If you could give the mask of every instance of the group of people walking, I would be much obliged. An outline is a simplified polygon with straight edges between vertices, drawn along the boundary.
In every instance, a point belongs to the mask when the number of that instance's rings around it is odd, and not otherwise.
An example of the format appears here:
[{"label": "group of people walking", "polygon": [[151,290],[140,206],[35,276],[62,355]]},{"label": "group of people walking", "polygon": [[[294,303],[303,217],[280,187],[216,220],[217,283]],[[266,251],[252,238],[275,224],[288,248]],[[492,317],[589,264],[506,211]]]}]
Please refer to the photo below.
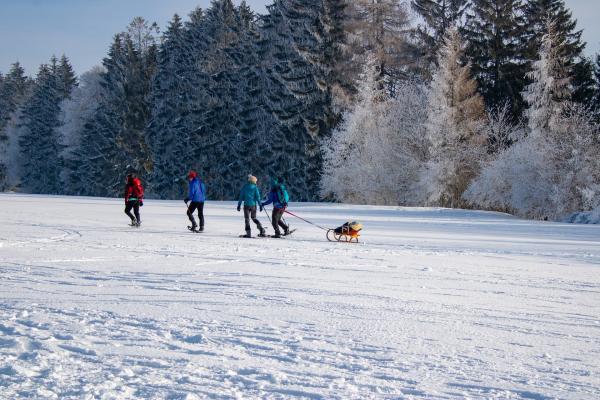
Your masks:
[{"label": "group of people walking", "polygon": [[[257,178],[249,174],[247,181],[239,192],[237,210],[242,211],[242,204],[245,224],[245,233],[242,237],[252,238],[250,219],[255,223],[261,237],[267,236],[265,230],[257,216],[257,209],[262,212],[265,206],[273,203],[273,209],[271,217],[271,222],[275,233],[272,237],[278,238],[290,234],[290,227],[282,220],[289,201],[289,195],[281,178],[273,178],[271,182],[271,189],[264,201],[257,186]],[[192,170],[187,174],[188,184],[188,194],[184,201],[187,206],[187,215],[191,223],[188,229],[195,232],[204,232],[204,204],[207,198],[206,193],[206,187],[196,172]],[[126,179],[125,196],[125,212],[131,220],[131,226],[139,227],[141,225],[140,208],[143,204],[144,191],[140,179],[134,174],[128,174]],[[195,212],[198,217],[198,224],[195,218]]]}]

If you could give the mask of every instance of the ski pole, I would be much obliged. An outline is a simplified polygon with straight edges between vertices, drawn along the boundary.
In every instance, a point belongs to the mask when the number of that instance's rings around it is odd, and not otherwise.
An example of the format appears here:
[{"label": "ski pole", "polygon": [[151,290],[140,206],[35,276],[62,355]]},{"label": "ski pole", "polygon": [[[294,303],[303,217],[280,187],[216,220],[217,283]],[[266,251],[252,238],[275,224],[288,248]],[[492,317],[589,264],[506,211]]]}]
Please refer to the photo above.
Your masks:
[{"label": "ski pole", "polygon": [[286,209],[285,212],[286,213],[291,215],[303,221],[319,228],[326,231],[330,230],[319,225],[305,219],[291,212]]}]

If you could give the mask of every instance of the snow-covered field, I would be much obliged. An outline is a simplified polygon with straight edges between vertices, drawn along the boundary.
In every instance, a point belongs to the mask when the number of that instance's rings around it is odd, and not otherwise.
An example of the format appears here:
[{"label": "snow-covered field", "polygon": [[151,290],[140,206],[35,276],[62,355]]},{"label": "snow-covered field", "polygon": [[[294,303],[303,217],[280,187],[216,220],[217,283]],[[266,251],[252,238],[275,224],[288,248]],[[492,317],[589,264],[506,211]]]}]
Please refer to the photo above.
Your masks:
[{"label": "snow-covered field", "polygon": [[309,204],[291,206],[299,215],[332,228],[351,218],[364,222],[363,244],[354,245],[326,242],[323,231],[288,217],[298,230],[291,239],[239,239],[244,224],[233,203],[206,203],[206,234],[188,233],[184,203],[148,201],[142,209],[143,228],[129,228],[120,200],[85,198],[0,195],[0,398],[121,399],[285,398],[334,399],[460,398],[543,399],[600,399],[600,227],[525,221],[501,214],[463,211]]}]

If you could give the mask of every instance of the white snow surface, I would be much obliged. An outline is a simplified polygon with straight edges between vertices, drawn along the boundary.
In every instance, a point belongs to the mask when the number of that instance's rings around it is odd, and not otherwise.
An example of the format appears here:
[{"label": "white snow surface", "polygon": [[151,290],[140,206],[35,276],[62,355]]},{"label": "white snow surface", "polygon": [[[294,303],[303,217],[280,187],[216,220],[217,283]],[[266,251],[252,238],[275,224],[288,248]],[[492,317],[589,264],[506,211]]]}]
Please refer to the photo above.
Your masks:
[{"label": "white snow surface", "polygon": [[600,226],[527,221],[497,213],[436,209],[355,206],[327,204],[292,204],[291,211],[321,225],[334,228],[347,220],[358,220],[365,225],[361,244],[329,243],[321,230],[291,217],[286,218],[299,230],[287,239],[242,239],[243,219],[231,202],[207,202],[205,234],[188,233],[184,202],[146,201],[142,210],[143,228],[129,228],[121,200],[0,194],[0,399],[77,399],[457,399],[461,398],[514,399],[600,399]]}]

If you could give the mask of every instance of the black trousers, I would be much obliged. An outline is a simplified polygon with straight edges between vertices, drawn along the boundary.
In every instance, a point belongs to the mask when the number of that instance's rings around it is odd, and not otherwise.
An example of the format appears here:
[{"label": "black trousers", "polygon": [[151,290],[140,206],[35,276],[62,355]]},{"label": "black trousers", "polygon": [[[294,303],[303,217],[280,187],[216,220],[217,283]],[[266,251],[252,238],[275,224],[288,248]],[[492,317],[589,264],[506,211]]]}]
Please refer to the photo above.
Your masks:
[{"label": "black trousers", "polygon": [[272,215],[272,225],[276,235],[280,235],[280,231],[279,227],[283,228],[285,233],[288,229],[288,227],[282,220],[283,214],[284,216],[285,209],[281,209],[273,208]]},{"label": "black trousers", "polygon": [[[128,201],[126,204],[125,210],[124,212],[129,216],[132,221],[133,222],[138,221],[136,222],[141,222],[139,211],[140,206],[139,204],[139,200],[134,200],[132,201]],[[133,209],[135,216],[131,213],[132,208]]]},{"label": "black trousers", "polygon": [[259,231],[263,231],[263,228],[260,222],[256,217],[257,211],[257,207],[255,206],[250,207],[248,206],[244,206],[245,231],[248,233],[252,232],[251,231],[250,224],[250,218],[256,224]]},{"label": "black trousers", "polygon": [[199,227],[202,228],[204,227],[204,216],[203,214],[204,202],[191,202],[188,207],[187,215],[191,222],[193,227],[197,226],[193,213],[197,210],[198,212],[199,223]]}]

